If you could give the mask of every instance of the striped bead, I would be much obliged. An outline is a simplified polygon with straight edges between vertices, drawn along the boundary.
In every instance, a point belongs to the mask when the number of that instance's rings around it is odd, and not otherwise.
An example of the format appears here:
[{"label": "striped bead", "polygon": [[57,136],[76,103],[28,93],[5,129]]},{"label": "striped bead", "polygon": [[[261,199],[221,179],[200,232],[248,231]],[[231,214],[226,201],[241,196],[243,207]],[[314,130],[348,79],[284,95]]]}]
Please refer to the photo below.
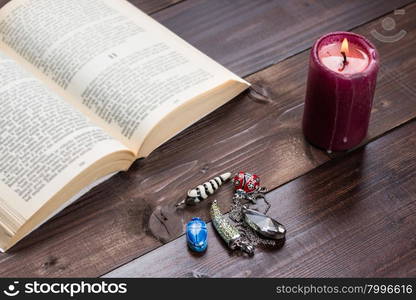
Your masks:
[{"label": "striped bead", "polygon": [[206,199],[207,198],[211,195],[215,193],[224,182],[231,178],[231,173],[227,172],[212,179],[200,185],[199,185],[195,188],[188,191],[187,194],[188,197],[186,203],[191,205],[199,202]]}]

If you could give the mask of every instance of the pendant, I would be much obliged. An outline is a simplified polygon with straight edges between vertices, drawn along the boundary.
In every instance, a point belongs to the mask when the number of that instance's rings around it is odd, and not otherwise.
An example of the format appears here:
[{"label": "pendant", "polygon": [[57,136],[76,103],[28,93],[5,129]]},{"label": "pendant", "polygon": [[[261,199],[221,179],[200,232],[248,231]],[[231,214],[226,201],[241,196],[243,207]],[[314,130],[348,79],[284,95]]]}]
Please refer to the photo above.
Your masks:
[{"label": "pendant", "polygon": [[186,233],[187,243],[190,249],[196,252],[204,252],[206,249],[208,245],[208,235],[207,226],[205,222],[199,218],[192,218],[192,220],[187,224],[186,229]]},{"label": "pendant", "polygon": [[235,191],[241,190],[245,192],[246,193],[252,193],[256,191],[260,188],[260,177],[257,175],[244,172],[240,172],[234,176],[233,181]]},{"label": "pendant", "polygon": [[267,188],[260,186],[260,178],[258,175],[245,172],[240,172],[235,175],[232,181],[234,186],[234,199],[240,201],[245,199],[250,201],[251,203],[256,204],[258,199],[263,199],[267,206],[265,212],[266,214],[269,209],[272,205],[266,200],[265,193],[267,192]]},{"label": "pendant", "polygon": [[231,250],[239,249],[245,252],[251,256],[254,255],[254,246],[250,242],[250,241],[241,236],[240,232],[237,227],[231,224],[221,212],[218,205],[215,199],[212,204],[210,212],[212,220],[214,227],[222,238],[226,243]]},{"label": "pendant", "polygon": [[264,214],[261,213],[255,210],[249,209],[243,206],[242,213],[244,218],[244,222],[257,233],[267,238],[277,240],[285,238],[286,230],[284,226],[280,223]]},{"label": "pendant", "polygon": [[228,172],[215,177],[210,180],[203,183],[203,184],[199,185],[195,188],[188,191],[186,199],[176,204],[177,207],[185,204],[190,206],[195,205],[201,201],[204,200],[217,191],[224,182],[228,181],[231,177],[231,173]]}]

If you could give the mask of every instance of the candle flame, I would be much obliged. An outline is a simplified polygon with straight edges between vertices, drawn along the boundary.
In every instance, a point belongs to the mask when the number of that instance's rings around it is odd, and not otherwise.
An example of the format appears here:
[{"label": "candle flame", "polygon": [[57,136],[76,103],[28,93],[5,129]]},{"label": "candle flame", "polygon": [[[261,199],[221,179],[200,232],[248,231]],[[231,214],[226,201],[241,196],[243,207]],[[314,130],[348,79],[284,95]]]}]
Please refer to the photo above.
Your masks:
[{"label": "candle flame", "polygon": [[341,53],[345,53],[343,54],[347,55],[349,54],[349,44],[347,38],[344,38],[342,42],[341,49]]}]

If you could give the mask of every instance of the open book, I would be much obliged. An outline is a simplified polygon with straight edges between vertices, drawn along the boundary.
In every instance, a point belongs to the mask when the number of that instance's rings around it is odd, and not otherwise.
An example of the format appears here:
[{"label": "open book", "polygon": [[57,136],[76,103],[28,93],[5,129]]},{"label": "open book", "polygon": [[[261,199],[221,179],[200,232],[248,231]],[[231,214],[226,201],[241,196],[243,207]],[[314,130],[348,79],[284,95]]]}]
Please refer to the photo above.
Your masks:
[{"label": "open book", "polygon": [[138,158],[145,157],[165,141],[225,103],[248,87],[247,83],[194,48],[148,16],[124,0],[13,0],[0,9],[0,248],[5,251],[93,185],[118,171],[125,170]]}]

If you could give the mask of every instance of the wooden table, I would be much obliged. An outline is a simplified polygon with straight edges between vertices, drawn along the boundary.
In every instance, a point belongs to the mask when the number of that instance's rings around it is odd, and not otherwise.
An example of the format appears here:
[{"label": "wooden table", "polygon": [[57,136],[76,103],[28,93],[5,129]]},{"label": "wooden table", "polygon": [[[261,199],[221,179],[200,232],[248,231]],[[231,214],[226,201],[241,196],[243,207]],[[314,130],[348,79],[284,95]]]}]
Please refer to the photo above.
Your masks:
[{"label": "wooden table", "polygon": [[[416,276],[416,105],[416,2],[408,0],[382,1],[294,0],[290,1],[266,0],[131,0],[139,7],[204,52],[253,84],[253,88],[216,111],[158,149],[145,160],[137,161],[128,172],[121,173],[93,190],[21,242],[8,253],[0,255],[0,275],[9,277],[22,276],[48,277],[61,276],[185,277],[202,275],[212,277],[250,277],[363,276],[397,277]],[[322,34],[338,30],[354,31],[367,37],[375,44],[381,54],[381,65],[368,138],[360,147],[347,153],[328,154],[311,146],[304,140],[300,126],[304,101],[308,54],[311,44]],[[209,248],[205,255],[196,255],[187,250],[184,235],[184,224],[195,215],[208,220],[208,201],[192,209],[175,209],[174,204],[183,197],[186,190],[226,170],[232,171],[245,170],[260,174],[263,184],[270,189],[267,198],[272,204],[271,215],[287,226],[287,241],[281,249],[273,251],[258,250],[253,258],[230,254],[210,224]],[[374,38],[374,29],[388,37],[404,29],[407,35],[393,43],[385,43]],[[224,188],[216,195],[222,209],[230,209],[231,189]],[[391,32],[382,28],[386,18],[393,18],[396,26]]]}]

